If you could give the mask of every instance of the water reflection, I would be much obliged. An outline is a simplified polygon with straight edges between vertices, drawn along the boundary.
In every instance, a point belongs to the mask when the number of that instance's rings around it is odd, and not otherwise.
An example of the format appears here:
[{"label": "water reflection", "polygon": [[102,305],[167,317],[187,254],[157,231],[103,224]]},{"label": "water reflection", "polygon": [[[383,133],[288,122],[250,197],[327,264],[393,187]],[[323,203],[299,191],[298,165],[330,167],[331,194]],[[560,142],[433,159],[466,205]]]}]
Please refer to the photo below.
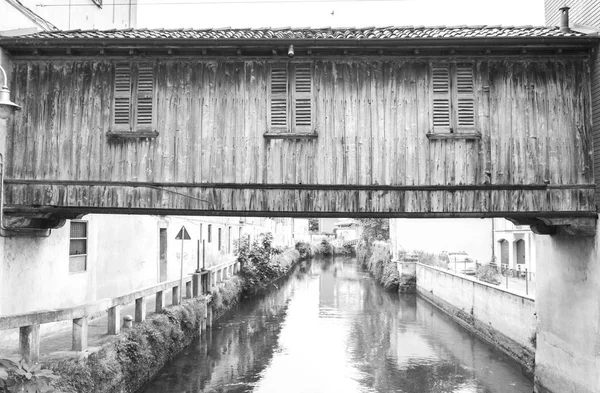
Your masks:
[{"label": "water reflection", "polygon": [[173,361],[144,392],[407,392],[411,393],[444,392],[470,393],[532,392],[532,382],[522,375],[518,366],[499,352],[469,334],[424,300],[413,295],[402,296],[386,293],[358,268],[354,259],[338,258],[331,260],[306,262],[299,266],[291,278],[263,298],[247,303],[234,314],[219,322],[204,340],[196,342]]}]

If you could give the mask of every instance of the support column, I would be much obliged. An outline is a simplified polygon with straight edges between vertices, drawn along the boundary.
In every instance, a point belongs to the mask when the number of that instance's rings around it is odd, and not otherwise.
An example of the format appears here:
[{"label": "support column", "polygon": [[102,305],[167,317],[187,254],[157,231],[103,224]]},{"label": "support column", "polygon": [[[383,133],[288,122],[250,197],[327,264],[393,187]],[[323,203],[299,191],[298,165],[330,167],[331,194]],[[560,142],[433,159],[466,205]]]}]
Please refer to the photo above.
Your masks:
[{"label": "support column", "polygon": [[179,293],[180,289],[179,286],[176,286],[172,288],[172,305],[178,305],[180,304],[179,297]]},{"label": "support column", "polygon": [[550,236],[535,236],[537,259],[536,305],[538,322],[536,339],[535,372],[535,391],[539,393],[589,393],[600,392],[600,380],[597,376],[600,363],[600,264],[597,245],[600,238],[596,232],[596,237],[571,236],[560,234]]},{"label": "support column", "polygon": [[165,295],[163,291],[159,291],[156,293],[155,304],[155,312],[158,313],[162,312],[162,311],[164,307],[165,299]]},{"label": "support column", "polygon": [[40,344],[40,324],[34,324],[32,325],[20,327],[20,331],[19,340],[21,356],[28,362],[37,362],[39,358]]},{"label": "support column", "polygon": [[88,346],[88,317],[83,317],[81,318],[73,319],[72,336],[72,351],[85,351]]},{"label": "support column", "polygon": [[192,294],[194,298],[200,296],[201,292],[201,274],[199,273],[193,273],[192,277],[193,289]]},{"label": "support column", "polygon": [[192,283],[193,282],[189,281],[185,283],[185,296],[187,299],[191,299],[192,297]]},{"label": "support column", "polygon": [[108,335],[116,335],[120,333],[121,325],[120,311],[121,305],[117,305],[108,309]]},{"label": "support column", "polygon": [[144,297],[142,297],[135,300],[135,322],[142,322],[145,320],[146,316],[146,302]]}]

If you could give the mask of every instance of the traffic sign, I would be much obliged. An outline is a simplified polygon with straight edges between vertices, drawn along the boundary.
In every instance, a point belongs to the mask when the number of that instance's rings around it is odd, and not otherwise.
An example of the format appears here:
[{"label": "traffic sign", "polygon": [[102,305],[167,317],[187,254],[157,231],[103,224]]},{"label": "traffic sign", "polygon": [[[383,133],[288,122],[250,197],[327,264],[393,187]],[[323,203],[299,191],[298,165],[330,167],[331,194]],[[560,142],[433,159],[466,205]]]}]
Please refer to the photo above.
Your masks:
[{"label": "traffic sign", "polygon": [[180,230],[175,239],[178,240],[191,240],[191,238],[185,227],[186,226],[182,226],[181,230]]}]

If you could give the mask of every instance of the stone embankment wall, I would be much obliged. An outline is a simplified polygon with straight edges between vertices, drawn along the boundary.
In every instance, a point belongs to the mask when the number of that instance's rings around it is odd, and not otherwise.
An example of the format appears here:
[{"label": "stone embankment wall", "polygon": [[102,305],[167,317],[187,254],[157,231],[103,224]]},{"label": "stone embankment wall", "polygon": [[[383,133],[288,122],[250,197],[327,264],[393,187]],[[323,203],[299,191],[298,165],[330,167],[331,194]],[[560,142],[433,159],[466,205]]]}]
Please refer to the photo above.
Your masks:
[{"label": "stone embankment wall", "polygon": [[518,294],[486,284],[468,276],[458,275],[453,272],[435,267],[416,263],[417,292],[447,313],[462,325],[503,351],[522,365],[528,374],[532,374],[535,366],[536,312],[534,298]]}]

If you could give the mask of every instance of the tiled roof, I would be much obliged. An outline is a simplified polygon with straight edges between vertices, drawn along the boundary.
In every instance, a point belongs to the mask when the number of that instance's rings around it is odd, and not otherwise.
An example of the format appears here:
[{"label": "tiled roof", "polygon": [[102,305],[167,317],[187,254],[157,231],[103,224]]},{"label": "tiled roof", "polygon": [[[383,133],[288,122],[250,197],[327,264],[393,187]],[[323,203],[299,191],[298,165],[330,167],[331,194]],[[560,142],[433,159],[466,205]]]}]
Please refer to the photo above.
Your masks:
[{"label": "tiled roof", "polygon": [[87,40],[128,40],[132,39],[149,40],[167,40],[171,39],[182,40],[269,40],[273,39],[292,40],[308,39],[313,40],[358,40],[429,39],[509,38],[544,38],[567,37],[583,37],[587,34],[574,31],[562,32],[557,27],[507,26],[485,26],[425,27],[413,26],[413,27],[327,28],[281,28],[235,29],[230,28],[218,29],[149,29],[99,30],[47,31],[19,37],[24,40],[59,40],[64,39]]}]

